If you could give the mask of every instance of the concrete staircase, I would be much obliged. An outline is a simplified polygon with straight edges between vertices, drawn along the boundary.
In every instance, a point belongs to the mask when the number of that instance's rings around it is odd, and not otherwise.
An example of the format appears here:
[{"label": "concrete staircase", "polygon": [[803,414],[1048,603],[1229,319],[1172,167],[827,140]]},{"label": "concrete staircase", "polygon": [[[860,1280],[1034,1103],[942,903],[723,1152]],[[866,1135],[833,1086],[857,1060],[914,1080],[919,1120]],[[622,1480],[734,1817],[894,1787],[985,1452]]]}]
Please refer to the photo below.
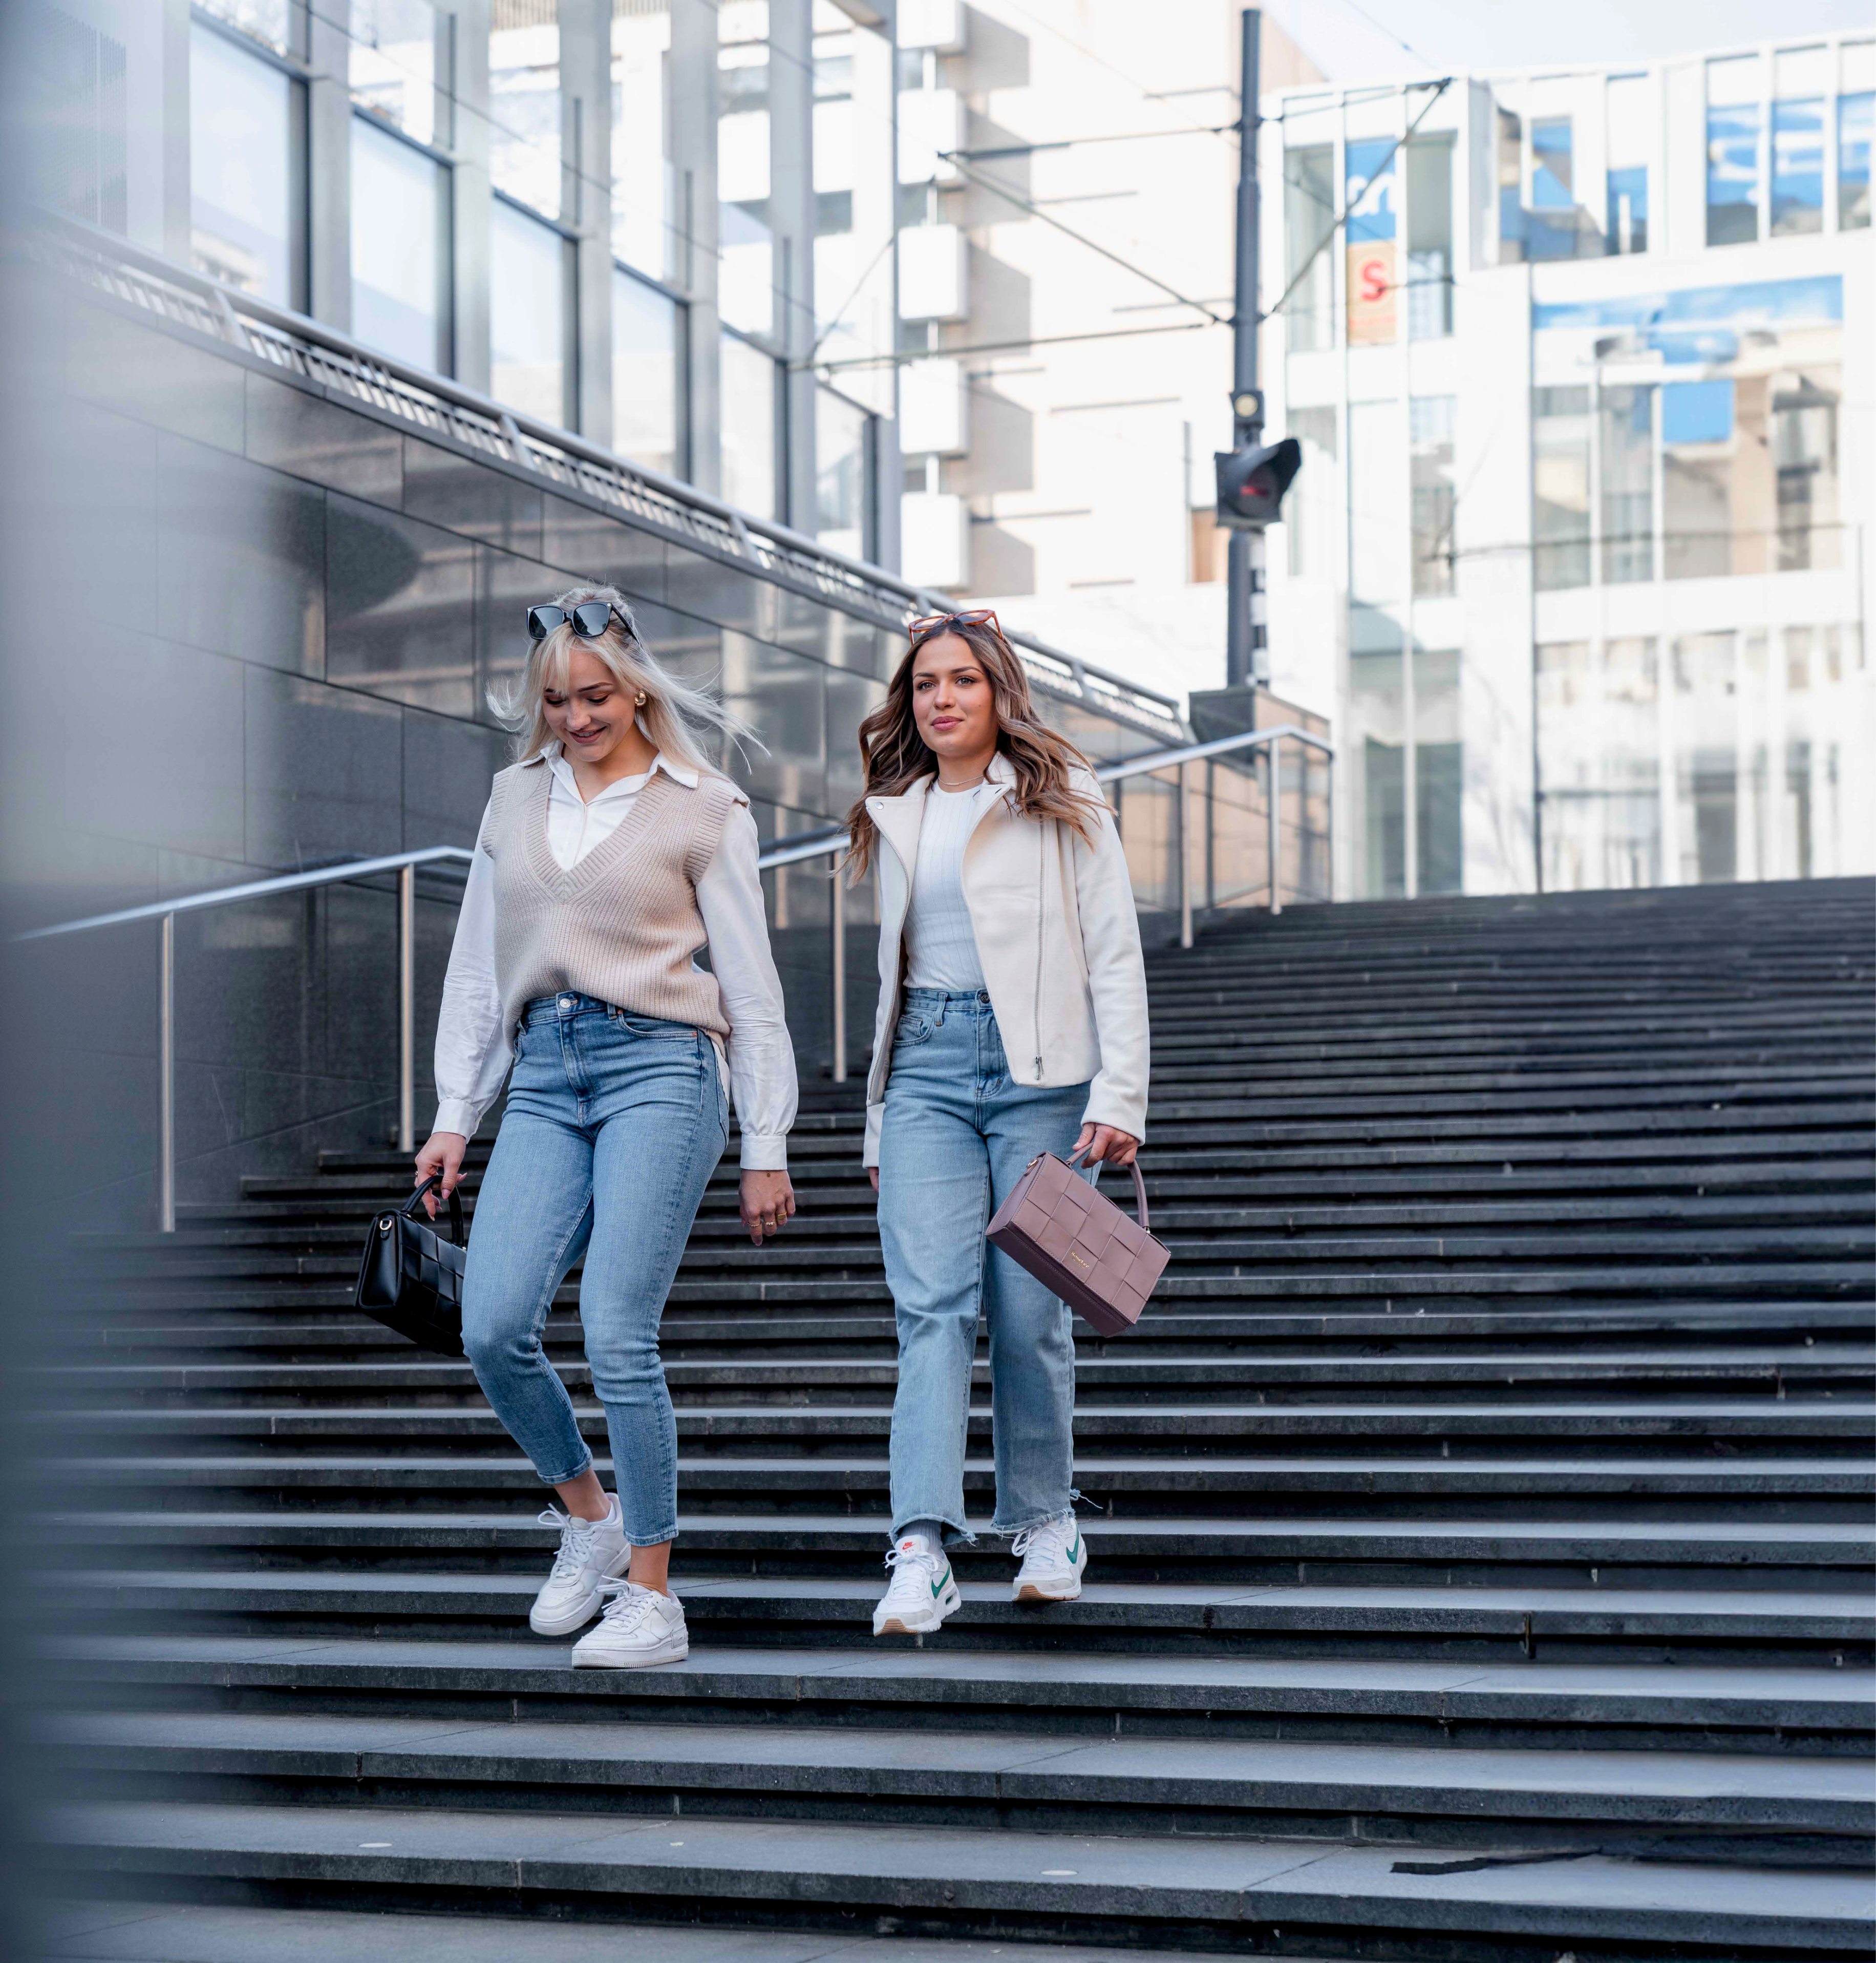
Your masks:
[{"label": "concrete staircase", "polygon": [[[1841,883],[1344,907],[1255,917],[1152,959],[1155,1062],[1148,1186],[1174,1263],[1137,1335],[1081,1343],[1077,1469],[1093,1568],[1080,1603],[1019,1612],[995,1544],[958,1560],[966,1606],[938,1638],[875,1641],[895,1345],[850,1094],[811,1096],[793,1146],[800,1218],[766,1251],[738,1237],[731,1156],[712,1187],[664,1322],[683,1459],[677,1577],[693,1637],[689,1664],[650,1673],[579,1672],[523,1619],[552,1541],[533,1520],[543,1494],[462,1366],[423,1357],[347,1305],[367,1220],[408,1177],[391,1153],[331,1157],[303,1179],[252,1180],[239,1205],[190,1209],[178,1236],[96,1238],[71,1363],[46,1388],[46,1446],[73,1627],[50,1637],[63,1699],[43,1728],[65,1803],[49,1853],[76,1901],[53,1954],[119,1958],[597,1956],[635,1934],[661,1956],[859,1956],[881,1938],[934,1938],[947,1959],[1083,1945],[1335,1958],[1851,1958],[1871,1943],[1872,1569],[1872,892]],[[600,1454],[569,1286],[548,1334]],[[988,1408],[972,1414],[972,1506],[988,1516]]]}]

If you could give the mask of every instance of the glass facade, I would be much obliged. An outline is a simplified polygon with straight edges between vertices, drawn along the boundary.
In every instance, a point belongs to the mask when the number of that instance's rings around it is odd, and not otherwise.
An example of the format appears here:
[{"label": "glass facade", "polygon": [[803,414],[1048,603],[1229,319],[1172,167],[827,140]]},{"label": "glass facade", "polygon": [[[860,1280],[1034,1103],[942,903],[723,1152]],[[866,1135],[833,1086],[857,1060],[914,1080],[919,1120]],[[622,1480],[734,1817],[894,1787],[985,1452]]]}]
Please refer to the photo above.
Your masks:
[{"label": "glass facade", "polygon": [[425,145],[447,146],[452,139],[451,53],[453,43],[453,23],[439,17],[431,0],[350,0],[348,81],[354,104]]},{"label": "glass facade", "polygon": [[356,115],[351,125],[352,250],[352,332],[367,344],[421,368],[447,373],[452,366],[449,314],[450,176],[446,166],[364,116]]},{"label": "glass facade", "polygon": [[825,547],[858,559],[868,557],[869,505],[869,418],[864,409],[824,386],[816,391],[817,538]]},{"label": "glass facade", "polygon": [[1351,404],[1349,414],[1349,594],[1353,603],[1382,607],[1404,600],[1410,591],[1407,472],[1404,465],[1407,431],[1405,405],[1397,400]]},{"label": "glass facade", "polygon": [[488,40],[489,165],[491,181],[497,191],[543,214],[558,218],[562,210],[560,50],[556,0],[500,0]]},{"label": "glass facade", "polygon": [[1706,243],[1712,246],[1750,242],[1759,237],[1761,192],[1759,150],[1762,114],[1761,62],[1757,56],[1746,56],[1707,62],[1707,105]]},{"label": "glass facade", "polygon": [[1606,252],[1617,255],[1645,252],[1648,249],[1649,156],[1659,88],[1644,75],[1612,76],[1605,94],[1607,158],[1604,244]]},{"label": "glass facade", "polygon": [[1397,338],[1397,296],[1398,288],[1397,171],[1399,148],[1393,138],[1349,139],[1345,145],[1345,195],[1349,214],[1344,229],[1346,240],[1347,338],[1349,346],[1392,343]]},{"label": "glass facade", "polygon": [[1444,337],[1452,331],[1453,170],[1454,139],[1449,135],[1412,138],[1407,146],[1408,255],[1407,315],[1409,338],[1419,340]]},{"label": "glass facade", "polygon": [[1657,642],[1652,637],[1610,639],[1599,648],[1588,641],[1538,645],[1535,650],[1541,881],[1545,891],[1648,886],[1660,884],[1663,874],[1660,796],[1660,696]]},{"label": "glass facade", "polygon": [[619,258],[661,280],[687,281],[683,222],[678,207],[677,182],[669,153],[671,13],[668,8],[614,8],[611,26],[611,149],[613,250]]},{"label": "glass facade", "polygon": [[1821,232],[1824,222],[1825,120],[1830,62],[1826,50],[1821,48],[1779,53],[1775,62],[1776,91],[1772,107],[1770,230],[1775,237]]},{"label": "glass facade", "polygon": [[1602,581],[1611,585],[1650,581],[1655,575],[1654,507],[1655,447],[1654,417],[1657,391],[1652,385],[1606,385],[1599,391],[1599,476]]},{"label": "glass facade", "polygon": [[305,296],[305,194],[301,135],[304,123],[304,86],[283,69],[213,28],[198,22],[190,28],[190,136],[191,252],[198,270],[281,307],[303,307]]},{"label": "glass facade", "polygon": [[612,296],[613,450],[634,461],[671,476],[684,477],[688,471],[685,424],[685,307],[674,298],[620,267],[614,267]]},{"label": "glass facade", "polygon": [[781,399],[778,364],[772,356],[745,339],[725,331],[721,338],[722,495],[728,501],[757,517],[773,519],[779,515]]},{"label": "glass facade", "polygon": [[1589,390],[1582,386],[1540,388],[1533,392],[1533,557],[1535,584],[1541,591],[1584,585],[1589,578]]},{"label": "glass facade", "polygon": [[1871,219],[1871,175],[1872,143],[1876,141],[1876,40],[1847,43],[1841,49],[1836,107],[1837,145],[1837,223],[1841,230],[1868,228]]},{"label": "glass facade", "polygon": [[568,338],[571,273],[570,245],[557,228],[498,198],[491,208],[490,306],[491,390],[497,399],[556,426],[570,426],[572,418]]},{"label": "glass facade", "polygon": [[1454,592],[1457,547],[1454,535],[1456,498],[1454,436],[1457,398],[1449,395],[1416,397],[1410,402],[1413,591],[1416,596],[1446,595]]},{"label": "glass facade", "polygon": [[745,333],[766,336],[775,331],[775,251],[769,218],[770,121],[769,101],[768,11],[766,0],[723,0],[718,10],[720,115],[718,124],[719,307],[723,322]]},{"label": "glass facade", "polygon": [[1307,351],[1332,347],[1334,341],[1332,245],[1337,212],[1333,188],[1332,146],[1326,144],[1288,149],[1285,155],[1285,284],[1294,287],[1285,306],[1289,347],[1292,351]]}]

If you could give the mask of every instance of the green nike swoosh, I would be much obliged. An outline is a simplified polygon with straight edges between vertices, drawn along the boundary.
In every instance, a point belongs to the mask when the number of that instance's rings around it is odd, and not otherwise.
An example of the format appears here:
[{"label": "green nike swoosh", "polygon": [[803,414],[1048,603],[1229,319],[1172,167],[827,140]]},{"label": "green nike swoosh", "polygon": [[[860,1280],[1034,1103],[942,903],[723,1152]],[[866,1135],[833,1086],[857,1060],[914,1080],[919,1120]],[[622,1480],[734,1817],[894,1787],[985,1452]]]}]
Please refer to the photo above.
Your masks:
[{"label": "green nike swoosh", "polygon": [[1068,1552],[1067,1558],[1071,1563],[1076,1559],[1079,1551],[1079,1537],[1077,1534],[1074,1543]]},{"label": "green nike swoosh", "polygon": [[940,1596],[944,1586],[949,1580],[949,1571],[947,1567],[945,1574],[931,1584],[931,1591],[935,1599]]}]

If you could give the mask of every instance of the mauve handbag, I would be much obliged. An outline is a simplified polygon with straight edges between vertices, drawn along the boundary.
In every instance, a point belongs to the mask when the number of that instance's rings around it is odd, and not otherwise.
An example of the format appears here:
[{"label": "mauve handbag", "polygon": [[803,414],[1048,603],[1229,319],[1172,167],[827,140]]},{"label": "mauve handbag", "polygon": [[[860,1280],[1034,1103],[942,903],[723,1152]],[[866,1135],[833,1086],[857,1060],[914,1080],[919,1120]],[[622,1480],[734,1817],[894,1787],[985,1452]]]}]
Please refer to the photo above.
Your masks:
[{"label": "mauve handbag", "polygon": [[1072,1169],[1074,1164],[1045,1152],[1031,1161],[988,1226],[987,1238],[1058,1295],[1101,1334],[1124,1334],[1135,1325],[1170,1259],[1170,1251],[1151,1234],[1144,1181],[1136,1159],[1132,1167],[1138,1218],[1137,1224]]},{"label": "mauve handbag", "polygon": [[418,1211],[424,1196],[440,1182],[434,1174],[400,1204],[375,1216],[363,1250],[355,1292],[356,1308],[421,1347],[446,1356],[462,1357],[462,1282],[466,1252],[463,1206],[456,1190],[448,1196],[452,1237],[446,1241]]}]

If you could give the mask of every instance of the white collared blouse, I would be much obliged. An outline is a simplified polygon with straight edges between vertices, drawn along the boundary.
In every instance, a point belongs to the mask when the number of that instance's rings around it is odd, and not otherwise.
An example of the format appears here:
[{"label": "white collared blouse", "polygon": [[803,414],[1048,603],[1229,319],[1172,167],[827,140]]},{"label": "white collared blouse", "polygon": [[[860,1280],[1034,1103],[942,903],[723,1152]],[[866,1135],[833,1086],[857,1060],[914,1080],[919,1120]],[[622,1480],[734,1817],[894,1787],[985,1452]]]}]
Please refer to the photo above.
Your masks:
[{"label": "white collared blouse", "polygon": [[[746,804],[733,807],[714,857],[696,886],[696,899],[729,1031],[724,1061],[741,1130],[741,1165],[746,1170],[786,1170],[786,1135],[796,1119],[798,1088],[793,1052],[786,1026],[783,993],[770,948],[757,863],[760,847],[754,821]],[[472,1137],[500,1094],[513,1057],[495,976],[495,861],[479,846],[472,859],[442,994],[434,1064],[440,1105],[434,1129]],[[570,869],[623,821],[651,773],[616,780],[587,801],[558,745],[550,745],[543,759],[550,773],[546,841],[558,865]],[[651,767],[693,788],[696,774],[658,754]]]}]

